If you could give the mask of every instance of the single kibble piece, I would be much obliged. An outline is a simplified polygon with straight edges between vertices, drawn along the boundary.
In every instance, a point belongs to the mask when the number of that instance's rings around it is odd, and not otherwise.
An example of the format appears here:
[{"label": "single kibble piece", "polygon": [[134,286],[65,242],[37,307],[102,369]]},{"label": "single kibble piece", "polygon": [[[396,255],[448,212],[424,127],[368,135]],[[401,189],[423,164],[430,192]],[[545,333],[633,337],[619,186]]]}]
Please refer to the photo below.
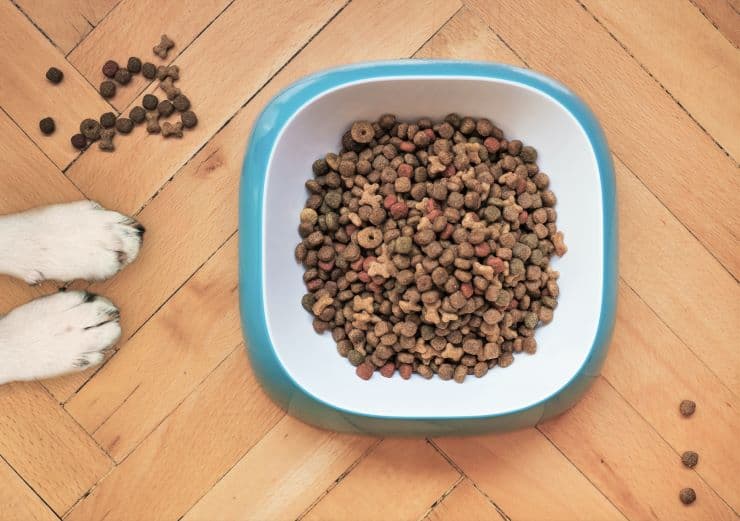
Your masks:
[{"label": "single kibble piece", "polygon": [[135,125],[144,122],[145,118],[146,112],[144,108],[140,106],[135,106],[137,107],[132,108],[129,114],[129,117]]},{"label": "single kibble piece", "polygon": [[691,488],[685,488],[680,491],[679,497],[681,501],[684,505],[688,505],[693,503],[696,499],[696,495],[695,491]]},{"label": "single kibble piece", "polygon": [[159,100],[156,95],[150,94],[145,94],[142,100],[142,104],[145,109],[150,110],[156,110],[159,103]]},{"label": "single kibble piece", "polygon": [[101,134],[101,125],[96,120],[91,118],[87,118],[80,123],[80,133],[88,139],[94,141],[100,138]]},{"label": "single kibble piece", "polygon": [[154,46],[153,49],[154,54],[163,59],[167,58],[168,52],[174,46],[174,42],[165,34],[161,35],[160,43]]},{"label": "single kibble piece", "polygon": [[143,76],[147,79],[154,79],[156,76],[157,68],[153,63],[149,62],[145,62],[142,66],[141,71]]},{"label": "single kibble piece", "polygon": [[172,101],[174,106],[177,111],[182,112],[187,111],[190,107],[190,102],[188,98],[181,94],[175,97]]},{"label": "single kibble piece", "polygon": [[181,122],[185,128],[192,128],[196,126],[198,121],[196,114],[192,111],[188,110],[181,114]]},{"label": "single kibble piece", "polygon": [[106,99],[111,98],[115,95],[116,91],[116,85],[113,81],[107,80],[101,83],[99,90],[101,96]]},{"label": "single kibble piece", "polygon": [[55,67],[51,67],[46,71],[46,76],[47,80],[54,84],[58,84],[62,81],[63,77],[63,72],[59,69]]},{"label": "single kibble piece", "polygon": [[129,83],[131,79],[131,73],[126,69],[120,68],[116,73],[114,77],[115,81],[122,85],[125,85]]},{"label": "single kibble piece", "polygon": [[698,453],[691,451],[685,451],[682,455],[681,459],[683,464],[687,467],[692,468],[698,463]]},{"label": "single kibble piece", "polygon": [[133,128],[134,124],[132,120],[127,118],[122,117],[116,120],[115,124],[115,128],[119,133],[123,134],[127,134],[131,132]]},{"label": "single kibble piece", "polygon": [[179,67],[175,65],[170,65],[168,66],[161,66],[157,67],[156,74],[157,79],[162,80],[168,78],[172,78],[172,80],[179,80]]},{"label": "single kibble piece", "polygon": [[80,134],[76,134],[71,137],[70,141],[73,147],[77,149],[82,150],[87,147],[87,140],[84,135]]},{"label": "single kibble piece", "polygon": [[129,57],[127,64],[127,69],[130,73],[135,74],[140,72],[142,67],[142,61],[137,57]]},{"label": "single kibble piece", "polygon": [[694,401],[690,400],[683,400],[680,404],[680,412],[684,417],[688,417],[692,415],[695,411],[696,405]]},{"label": "single kibble piece", "polygon": [[183,135],[182,126],[181,122],[172,123],[168,122],[164,122],[161,129],[163,137],[174,137],[181,138]]},{"label": "single kibble piece", "polygon": [[114,151],[113,137],[115,136],[115,130],[111,128],[108,129],[104,129],[101,131],[99,144],[98,145],[100,150],[105,151]]},{"label": "single kibble piece", "polygon": [[116,115],[112,112],[106,112],[100,116],[100,125],[104,128],[110,128],[114,127],[116,120]]},{"label": "single kibble piece", "polygon": [[119,65],[114,60],[109,60],[105,62],[102,68],[102,71],[105,76],[112,79],[115,75],[119,69]]},{"label": "single kibble piece", "polygon": [[168,99],[172,100],[182,93],[181,92],[180,89],[174,86],[172,78],[167,78],[159,83],[159,88],[163,90],[166,94]]},{"label": "single kibble piece", "polygon": [[47,117],[42,119],[39,123],[39,127],[42,133],[46,135],[49,135],[53,133],[55,129],[55,122],[51,117]]},{"label": "single kibble piece", "polygon": [[147,112],[145,116],[146,120],[146,128],[148,133],[153,134],[160,133],[161,129],[159,123],[159,113],[154,111],[150,111],[152,112]]},{"label": "single kibble piece", "polygon": [[163,100],[157,105],[157,110],[161,116],[167,117],[174,112],[174,105],[168,100]]},{"label": "single kibble piece", "polygon": [[367,121],[358,121],[353,124],[351,128],[351,136],[352,140],[356,142],[365,144],[370,142],[374,137],[374,131],[373,127],[371,123]]}]

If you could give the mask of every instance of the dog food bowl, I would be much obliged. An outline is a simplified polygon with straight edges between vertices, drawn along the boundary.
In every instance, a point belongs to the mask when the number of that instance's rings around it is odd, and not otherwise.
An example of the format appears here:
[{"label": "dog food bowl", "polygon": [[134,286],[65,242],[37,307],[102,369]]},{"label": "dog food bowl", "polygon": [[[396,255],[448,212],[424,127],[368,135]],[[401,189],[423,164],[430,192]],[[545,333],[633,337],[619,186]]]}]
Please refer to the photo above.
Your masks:
[{"label": "dog food bowl", "polygon": [[[593,114],[579,98],[555,81],[534,72],[498,64],[450,61],[400,61],[360,64],[321,72],[298,81],[271,100],[255,123],[243,167],[240,194],[240,293],[241,317],[254,372],[273,400],[295,417],[327,429],[383,435],[458,435],[530,427],[573,406],[598,374],[607,350],[615,318],[617,238],[614,173],[605,138]],[[439,119],[452,112],[490,118],[510,139],[518,138],[538,149],[538,166],[550,175],[552,188],[557,196],[558,227],[564,231],[568,252],[563,258],[553,257],[552,266],[560,272],[560,295],[553,322],[536,330],[538,349],[536,355],[518,354],[510,368],[495,367],[483,378],[468,377],[463,384],[413,375],[411,379],[385,378],[376,373],[368,382],[358,378],[349,362],[338,355],[330,333],[319,336],[312,329],[311,318],[300,303],[305,290],[301,267],[294,258],[300,212],[307,197],[304,183],[311,175],[312,161],[340,148],[340,138],[354,119],[374,119],[389,111],[404,121],[424,116]]]}]

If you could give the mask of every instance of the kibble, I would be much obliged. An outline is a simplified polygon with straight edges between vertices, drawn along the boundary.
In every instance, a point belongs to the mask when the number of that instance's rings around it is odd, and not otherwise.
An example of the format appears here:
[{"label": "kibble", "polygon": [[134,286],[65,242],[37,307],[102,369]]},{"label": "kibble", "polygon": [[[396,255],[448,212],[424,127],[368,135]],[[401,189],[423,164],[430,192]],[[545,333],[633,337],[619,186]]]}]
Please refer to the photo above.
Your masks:
[{"label": "kibble", "polygon": [[156,77],[157,68],[153,63],[149,62],[144,62],[141,69],[142,74],[145,78],[150,80]]},{"label": "kibble", "polygon": [[696,494],[693,488],[685,488],[680,491],[679,496],[681,502],[685,505],[689,505],[693,503],[696,499]]},{"label": "kibble", "polygon": [[99,139],[101,135],[101,125],[95,120],[91,118],[87,118],[80,123],[80,133],[86,138],[92,141]]},{"label": "kibble", "polygon": [[114,151],[113,137],[115,136],[115,130],[111,128],[112,129],[105,129],[101,130],[100,135],[100,140],[98,144],[100,150],[105,151]]},{"label": "kibble", "polygon": [[168,53],[171,48],[174,47],[174,42],[165,34],[161,35],[160,43],[154,46],[152,50],[155,55],[162,59],[167,58]]},{"label": "kibble", "polygon": [[181,120],[184,128],[192,128],[196,126],[198,121],[196,114],[192,111],[187,110],[181,114]]},{"label": "kibble", "polygon": [[[302,241],[295,249],[296,260],[304,265],[307,292],[301,304],[313,317],[316,331],[331,330],[339,355],[347,358],[359,377],[368,380],[376,370],[386,377],[410,378],[413,372],[426,379],[433,377],[463,383],[468,376],[483,377],[494,368],[511,366],[517,353],[536,353],[535,330],[553,319],[559,293],[558,273],[549,268],[550,256],[566,253],[565,239],[556,226],[555,194],[547,188],[550,180],[536,165],[536,150],[520,141],[505,139],[502,131],[489,120],[451,114],[438,124],[425,117],[415,122],[400,122],[393,114],[384,114],[376,121],[354,121],[341,137],[342,149],[339,154],[330,153],[312,163],[313,178],[306,182],[308,194],[298,228]],[[188,110],[180,115],[184,124]]]},{"label": "kibble", "polygon": [[107,80],[101,83],[99,88],[99,92],[102,97],[108,99],[106,98],[111,98],[115,95],[116,91],[116,85],[113,81]]},{"label": "kibble", "polygon": [[167,100],[162,100],[157,106],[157,110],[160,115],[164,117],[167,117],[173,113],[175,109],[171,101]]},{"label": "kibble", "polygon": [[159,83],[159,88],[164,91],[168,99],[172,100],[181,94],[180,89],[174,86],[173,79],[169,77]]},{"label": "kibble", "polygon": [[133,120],[126,118],[118,118],[115,123],[115,128],[119,133],[123,134],[127,134],[131,132],[134,126]]},{"label": "kibble", "polygon": [[107,112],[102,114],[100,118],[100,125],[104,128],[110,128],[114,127],[116,120],[116,115],[112,112]]},{"label": "kibble", "polygon": [[142,67],[142,61],[137,57],[130,57],[127,62],[127,69],[130,73],[135,74],[140,72]]},{"label": "kibble", "polygon": [[43,134],[48,135],[52,134],[55,130],[55,122],[51,117],[47,117],[40,120],[39,125],[40,130]]},{"label": "kibble", "polygon": [[147,132],[151,134],[155,134],[160,133],[161,129],[159,122],[159,113],[155,111],[151,111],[146,113],[145,117],[146,119],[146,128]]},{"label": "kibble", "polygon": [[156,110],[159,103],[159,100],[156,95],[150,94],[146,94],[143,96],[142,103],[143,107],[147,110]]},{"label": "kibble", "polygon": [[45,76],[47,80],[54,84],[59,84],[63,79],[63,72],[59,69],[55,67],[50,67],[47,71]]},{"label": "kibble", "polygon": [[132,108],[129,113],[129,117],[135,125],[144,122],[145,118],[146,112],[144,108],[140,106],[135,106],[137,107]]},{"label": "kibble", "polygon": [[692,468],[696,466],[699,458],[697,453],[693,451],[685,451],[681,457],[682,462],[687,468]]},{"label": "kibble", "polygon": [[181,138],[183,135],[181,122],[172,123],[168,122],[164,122],[161,128],[162,136],[166,138],[169,137],[174,137]]},{"label": "kibble", "polygon": [[691,400],[684,400],[679,404],[679,409],[682,416],[688,417],[694,414],[696,407],[696,403]]},{"label": "kibble", "polygon": [[131,78],[131,73],[127,69],[121,68],[115,73],[114,80],[121,85],[126,85],[130,82]]},{"label": "kibble", "polygon": [[79,150],[84,150],[87,146],[87,140],[85,136],[81,134],[76,134],[71,137],[70,141],[73,147]]},{"label": "kibble", "polygon": [[172,101],[173,105],[177,111],[182,112],[187,111],[190,107],[190,102],[188,98],[181,94],[175,97]]},{"label": "kibble", "polygon": [[119,65],[114,60],[109,60],[104,63],[102,70],[103,74],[108,78],[114,78],[115,74],[119,69]]}]

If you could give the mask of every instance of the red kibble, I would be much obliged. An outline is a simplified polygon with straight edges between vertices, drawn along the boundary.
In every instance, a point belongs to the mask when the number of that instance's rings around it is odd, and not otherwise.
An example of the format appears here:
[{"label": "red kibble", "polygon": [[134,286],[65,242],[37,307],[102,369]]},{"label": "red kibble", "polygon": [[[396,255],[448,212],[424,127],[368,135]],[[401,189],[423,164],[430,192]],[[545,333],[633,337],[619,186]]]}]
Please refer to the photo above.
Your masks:
[{"label": "red kibble", "polygon": [[450,238],[454,231],[454,228],[452,224],[448,223],[445,228],[440,234],[440,238],[444,240],[446,240]]},{"label": "red kibble", "polygon": [[386,210],[390,210],[390,209],[397,201],[396,197],[394,195],[390,194],[385,197],[383,205]]},{"label": "red kibble", "polygon": [[407,141],[403,141],[399,146],[400,150],[407,153],[411,153],[415,151],[416,147],[414,143],[412,142]]},{"label": "red kibble", "polygon": [[396,201],[390,208],[390,212],[394,219],[398,219],[405,218],[407,215],[409,210],[406,204],[402,201]]},{"label": "red kibble", "polygon": [[353,224],[347,224],[345,227],[345,231],[349,237],[350,236],[357,230],[357,227]]},{"label": "red kibble", "polygon": [[456,171],[455,167],[452,164],[447,167],[447,168],[444,175],[446,176],[444,177],[451,177],[455,175]]},{"label": "red kibble", "polygon": [[361,271],[363,268],[363,260],[364,259],[360,258],[350,264],[350,267],[355,271]]},{"label": "red kibble", "polygon": [[527,221],[528,216],[528,212],[527,211],[523,211],[519,213],[518,219],[520,224],[525,224]]},{"label": "red kibble", "polygon": [[462,283],[464,284],[460,284],[460,291],[463,295],[464,297],[469,299],[473,296],[474,292],[473,286],[469,283]]},{"label": "red kibble", "polygon": [[374,366],[369,362],[364,362],[357,366],[356,371],[357,376],[358,376],[364,380],[369,380],[372,376],[374,372]]},{"label": "red kibble", "polygon": [[398,176],[403,177],[411,178],[413,174],[413,167],[406,163],[404,163],[399,166],[397,171],[398,175]]},{"label": "red kibble", "polygon": [[431,212],[434,210],[438,209],[438,205],[436,201],[433,199],[429,198],[428,200],[427,198],[427,212]]},{"label": "red kibble", "polygon": [[517,194],[520,194],[526,191],[527,184],[526,183],[526,179],[523,179],[523,178],[518,181],[516,189]]},{"label": "red kibble", "polygon": [[370,282],[370,278],[367,272],[363,271],[362,271],[358,274],[358,278],[361,282],[366,283]]},{"label": "red kibble", "polygon": [[311,292],[316,291],[322,287],[323,286],[323,282],[322,280],[317,278],[310,281],[306,283],[307,289]]},{"label": "red kibble", "polygon": [[410,379],[411,376],[413,372],[413,366],[410,364],[400,364],[398,369],[401,377],[406,380]]},{"label": "red kibble", "polygon": [[317,264],[320,269],[329,272],[334,268],[334,260],[326,262],[320,261],[319,260]]},{"label": "red kibble", "polygon": [[512,298],[509,304],[506,309],[509,310],[515,309],[517,308],[519,303],[518,303],[517,299]]},{"label": "red kibble", "polygon": [[378,284],[374,282],[369,282],[371,283],[366,284],[366,288],[370,291],[374,293],[380,293],[382,289],[382,287]]},{"label": "red kibble", "polygon": [[434,142],[436,139],[436,135],[433,129],[425,129],[424,132],[427,136],[429,139],[430,143]]},{"label": "red kibble", "polygon": [[441,211],[438,209],[434,209],[427,214],[427,219],[428,217],[429,221],[434,221],[438,216],[442,215]]},{"label": "red kibble", "polygon": [[496,273],[503,273],[505,269],[504,261],[496,256],[491,256],[486,259],[485,264],[492,267]]},{"label": "red kibble", "polygon": [[395,367],[394,363],[390,362],[389,362],[385,364],[379,369],[380,374],[385,377],[388,378],[392,377],[395,371]]},{"label": "red kibble", "polygon": [[[368,271],[371,263],[375,262],[377,258],[373,256],[369,256],[362,260],[361,269],[364,271]],[[359,271],[359,268],[352,268],[356,271]]]},{"label": "red kibble", "polygon": [[476,257],[485,257],[491,254],[491,249],[488,243],[484,242],[476,245],[475,245],[474,249]]},{"label": "red kibble", "polygon": [[500,149],[501,145],[497,139],[493,137],[489,137],[484,140],[483,145],[485,146],[489,153],[495,153]]}]

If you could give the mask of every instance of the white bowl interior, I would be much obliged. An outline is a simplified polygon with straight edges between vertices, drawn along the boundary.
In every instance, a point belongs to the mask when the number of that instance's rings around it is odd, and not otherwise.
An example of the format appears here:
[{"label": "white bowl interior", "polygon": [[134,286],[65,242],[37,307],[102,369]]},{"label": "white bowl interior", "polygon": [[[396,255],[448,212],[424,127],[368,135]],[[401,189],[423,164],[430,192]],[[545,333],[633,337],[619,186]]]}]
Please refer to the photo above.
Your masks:
[{"label": "white bowl interior", "polygon": [[[493,79],[470,78],[400,77],[358,82],[326,92],[303,106],[286,125],[273,149],[266,180],[263,221],[263,291],[269,335],[280,359],[290,376],[309,393],[332,406],[366,414],[397,417],[455,418],[511,412],[543,400],[562,388],[581,368],[595,339],[602,295],[603,235],[601,187],[595,154],[582,127],[564,107],[548,95],[524,85]],[[310,177],[312,161],[340,147],[340,137],[354,119],[376,119],[381,113],[392,112],[405,121],[427,116],[438,120],[451,111],[491,119],[511,139],[517,138],[537,148],[539,168],[550,175],[551,185],[558,198],[558,225],[564,232],[569,252],[552,264],[560,273],[561,293],[553,322],[537,330],[538,352],[534,355],[518,354],[510,368],[495,368],[482,378],[468,377],[462,385],[436,378],[427,381],[416,375],[406,382],[397,376],[388,380],[377,374],[369,381],[360,380],[347,360],[338,355],[329,332],[320,337],[313,331],[310,317],[299,303],[305,290],[302,280],[303,268],[294,261],[293,250],[300,238],[297,232],[298,214],[307,196],[303,183]]]}]

